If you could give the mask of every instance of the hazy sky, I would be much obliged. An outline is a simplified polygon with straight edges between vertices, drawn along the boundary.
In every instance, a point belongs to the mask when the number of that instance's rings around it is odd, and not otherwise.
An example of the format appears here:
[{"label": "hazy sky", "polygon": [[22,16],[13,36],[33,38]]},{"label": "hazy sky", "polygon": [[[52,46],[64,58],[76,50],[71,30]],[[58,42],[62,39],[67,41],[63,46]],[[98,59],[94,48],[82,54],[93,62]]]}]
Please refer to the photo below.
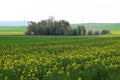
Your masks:
[{"label": "hazy sky", "polygon": [[83,22],[98,22],[102,23],[102,22],[106,23],[110,22],[114,23],[120,22],[120,0],[0,0],[0,21],[7,20],[24,20],[24,16],[26,20],[29,20],[38,21],[42,19],[46,19],[50,16],[54,16],[55,18],[59,20],[59,19],[63,19],[67,20],[72,23],[81,23],[82,21],[82,15],[83,17]]}]

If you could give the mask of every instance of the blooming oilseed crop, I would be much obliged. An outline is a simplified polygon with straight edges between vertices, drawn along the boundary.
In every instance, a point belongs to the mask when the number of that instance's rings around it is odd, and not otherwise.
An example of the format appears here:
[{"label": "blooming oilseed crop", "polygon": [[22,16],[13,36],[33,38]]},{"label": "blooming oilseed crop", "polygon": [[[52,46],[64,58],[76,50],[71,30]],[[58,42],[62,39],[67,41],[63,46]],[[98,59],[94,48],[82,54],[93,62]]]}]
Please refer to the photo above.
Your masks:
[{"label": "blooming oilseed crop", "polygon": [[53,37],[40,37],[36,36],[36,37],[15,36],[9,37],[11,36],[1,36],[0,39],[0,80],[120,80],[120,37]]}]

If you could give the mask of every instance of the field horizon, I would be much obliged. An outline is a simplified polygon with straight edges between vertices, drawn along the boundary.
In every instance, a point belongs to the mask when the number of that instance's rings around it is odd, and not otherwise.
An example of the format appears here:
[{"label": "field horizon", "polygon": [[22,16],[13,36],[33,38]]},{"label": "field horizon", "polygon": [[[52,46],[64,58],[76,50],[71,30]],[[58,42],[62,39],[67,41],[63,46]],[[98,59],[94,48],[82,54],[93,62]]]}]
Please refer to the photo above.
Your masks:
[{"label": "field horizon", "polygon": [[[71,24],[70,24],[72,28],[77,28],[77,26],[82,25],[84,25],[87,30],[93,28],[99,30],[110,30],[111,32],[111,34],[120,34],[120,23],[86,23],[80,24],[82,23],[78,24],[80,23],[73,24],[75,23]],[[0,35],[11,35],[9,34],[14,35],[24,35],[25,30],[26,32],[26,27],[28,26],[0,26]]]}]

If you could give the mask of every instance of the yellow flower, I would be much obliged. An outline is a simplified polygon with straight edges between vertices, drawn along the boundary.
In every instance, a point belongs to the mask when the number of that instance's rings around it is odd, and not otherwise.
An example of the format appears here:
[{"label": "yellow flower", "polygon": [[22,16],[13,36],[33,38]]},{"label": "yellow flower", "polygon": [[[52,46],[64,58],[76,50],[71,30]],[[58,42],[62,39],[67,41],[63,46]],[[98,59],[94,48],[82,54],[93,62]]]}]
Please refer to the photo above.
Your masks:
[{"label": "yellow flower", "polygon": [[82,80],[80,76],[78,79],[78,80]]},{"label": "yellow flower", "polygon": [[5,76],[4,80],[8,80],[8,76]]},{"label": "yellow flower", "polygon": [[59,70],[58,74],[63,74],[64,71],[63,70]]},{"label": "yellow flower", "polygon": [[20,76],[20,80],[24,80],[24,76]]},{"label": "yellow flower", "polygon": [[67,72],[67,76],[71,75],[69,74],[71,73]]},{"label": "yellow flower", "polygon": [[28,78],[29,77],[32,75],[28,74]]},{"label": "yellow flower", "polygon": [[53,72],[49,70],[48,72],[47,70],[47,76],[51,75],[52,73]]}]

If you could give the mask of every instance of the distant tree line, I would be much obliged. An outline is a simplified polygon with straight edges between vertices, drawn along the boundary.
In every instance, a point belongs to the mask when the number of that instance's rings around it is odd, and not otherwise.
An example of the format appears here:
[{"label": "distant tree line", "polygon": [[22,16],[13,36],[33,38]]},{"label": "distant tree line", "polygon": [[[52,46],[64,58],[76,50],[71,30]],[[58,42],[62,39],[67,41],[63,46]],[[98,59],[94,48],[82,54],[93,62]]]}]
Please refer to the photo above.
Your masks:
[{"label": "distant tree line", "polygon": [[72,29],[72,27],[71,27],[69,22],[64,20],[58,20],[60,21],[54,20],[54,17],[49,17],[49,19],[45,20],[41,20],[40,22],[36,22],[30,21],[28,24],[27,31],[24,33],[27,35],[87,35],[85,34],[91,35],[106,34],[110,33],[109,32],[108,30],[103,30],[100,34],[100,31],[96,30],[90,29],[87,31],[84,26],[79,26],[76,28]]}]

